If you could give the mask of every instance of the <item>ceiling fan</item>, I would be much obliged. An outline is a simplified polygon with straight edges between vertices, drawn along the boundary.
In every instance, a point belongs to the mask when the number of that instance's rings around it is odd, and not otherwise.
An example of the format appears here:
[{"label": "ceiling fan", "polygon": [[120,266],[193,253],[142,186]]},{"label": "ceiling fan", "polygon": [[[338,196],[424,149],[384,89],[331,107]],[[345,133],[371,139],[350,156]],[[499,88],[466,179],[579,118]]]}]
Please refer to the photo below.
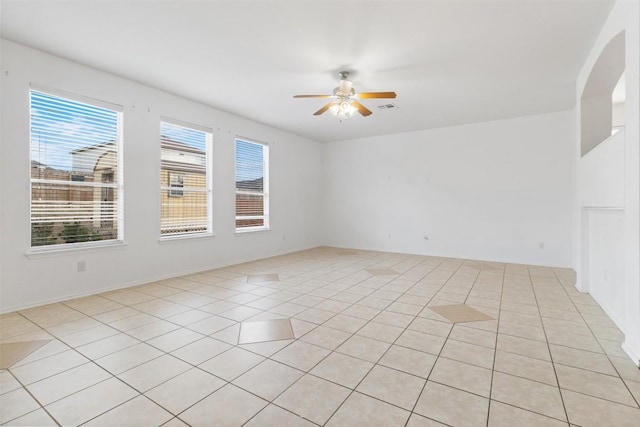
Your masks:
[{"label": "ceiling fan", "polygon": [[396,98],[396,92],[374,92],[356,93],[351,82],[348,78],[350,73],[346,71],[339,72],[340,79],[339,86],[333,89],[333,95],[295,95],[294,98],[328,98],[333,100],[314,113],[314,115],[320,115],[329,110],[341,120],[347,119],[357,111],[363,116],[370,116],[372,112],[356,100],[361,99],[388,98]]}]

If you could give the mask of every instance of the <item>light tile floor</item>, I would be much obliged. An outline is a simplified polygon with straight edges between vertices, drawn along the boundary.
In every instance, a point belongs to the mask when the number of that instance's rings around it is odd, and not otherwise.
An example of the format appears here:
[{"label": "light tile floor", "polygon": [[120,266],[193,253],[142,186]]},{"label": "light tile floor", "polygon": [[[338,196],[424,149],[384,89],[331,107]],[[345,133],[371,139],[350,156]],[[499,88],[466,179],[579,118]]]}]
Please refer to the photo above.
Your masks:
[{"label": "light tile floor", "polygon": [[[0,316],[2,343],[51,340],[46,344],[0,373],[0,423],[8,425],[175,426],[193,425],[238,426],[517,426],[640,426],[640,372],[620,349],[622,334],[589,295],[576,292],[572,270],[329,248],[319,248],[67,301]],[[295,339],[239,344],[240,322],[290,318]],[[453,324],[428,307],[465,304],[493,319]]]}]

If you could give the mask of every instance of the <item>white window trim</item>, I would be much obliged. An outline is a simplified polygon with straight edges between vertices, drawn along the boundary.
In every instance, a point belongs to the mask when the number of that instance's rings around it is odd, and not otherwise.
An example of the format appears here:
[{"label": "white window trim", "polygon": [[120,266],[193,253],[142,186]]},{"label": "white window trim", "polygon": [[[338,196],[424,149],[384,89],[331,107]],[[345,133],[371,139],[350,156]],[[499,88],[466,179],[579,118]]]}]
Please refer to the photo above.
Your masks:
[{"label": "white window trim", "polygon": [[[117,247],[122,247],[126,245],[124,238],[125,233],[124,224],[124,189],[123,122],[124,106],[67,91],[50,87],[36,83],[30,81],[29,88],[29,104],[31,108],[31,92],[33,91],[86,104],[113,111],[117,113],[117,139],[116,143],[118,164],[117,171],[117,184],[109,187],[117,189],[117,207],[118,211],[117,222],[118,238],[109,240],[37,246],[31,246],[31,226],[29,232],[29,248],[25,254],[28,258],[45,256],[48,254],[54,256],[84,250],[106,249]],[[28,171],[29,193],[29,225],[31,221],[32,203],[31,197],[32,191],[32,183],[36,181],[46,182],[50,180],[31,179],[31,167]],[[31,111],[29,111],[29,164],[33,160],[31,156]],[[81,185],[77,182],[73,185]]]}]

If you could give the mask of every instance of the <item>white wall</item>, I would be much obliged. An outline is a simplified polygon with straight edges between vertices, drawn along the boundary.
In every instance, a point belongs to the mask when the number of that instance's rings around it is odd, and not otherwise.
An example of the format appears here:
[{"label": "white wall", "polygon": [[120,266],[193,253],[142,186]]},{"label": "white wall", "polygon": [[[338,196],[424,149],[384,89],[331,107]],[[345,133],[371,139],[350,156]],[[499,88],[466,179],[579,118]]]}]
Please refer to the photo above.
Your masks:
[{"label": "white wall", "polygon": [[338,246],[454,257],[558,266],[572,266],[572,204],[574,177],[572,162],[573,116],[571,112],[556,113],[325,144],[324,150],[324,244]]},{"label": "white wall", "polygon": [[[2,109],[0,174],[2,206],[0,226],[1,279],[0,310],[7,311],[103,290],[274,255],[318,246],[319,235],[321,144],[93,69],[2,40]],[[29,204],[29,86],[31,82],[124,106],[124,186],[125,246],[28,256],[30,243]],[[161,115],[213,128],[213,220],[215,237],[165,242],[159,243],[159,193],[160,171],[159,119]],[[235,235],[234,138],[236,134],[270,143],[271,231]],[[86,261],[87,272],[77,273],[77,262]]]},{"label": "white wall", "polygon": [[625,104],[623,103],[612,104],[612,127],[617,127],[624,126],[626,117],[625,108]]},{"label": "white wall", "polygon": [[578,187],[580,207],[620,208],[625,206],[624,184],[625,176],[624,162],[625,158],[625,130],[621,130],[614,135],[599,144],[588,153],[578,160],[577,164],[579,188]]},{"label": "white wall", "polygon": [[[625,115],[624,148],[623,159],[618,155],[608,158],[609,150],[594,150],[593,154],[596,158],[578,160],[577,190],[579,194],[599,194],[594,186],[602,185],[604,174],[600,173],[600,178],[593,175],[598,172],[585,173],[589,168],[589,163],[600,163],[599,172],[609,168],[615,176],[623,169],[623,180],[615,179],[624,189],[617,188],[613,191],[624,194],[624,203],[616,214],[597,209],[585,209],[579,199],[575,208],[576,228],[576,270],[578,274],[577,289],[591,293],[617,323],[625,335],[623,348],[636,364],[640,365],[640,2],[623,0],[616,2],[578,76],[576,84],[577,101],[579,101],[592,69],[608,43],[621,31],[625,31]],[[612,267],[622,271],[618,279],[604,284],[601,279],[606,264],[615,256],[622,257],[622,264]],[[578,134],[574,155],[578,159],[580,155],[580,102],[577,102],[576,127]],[[592,207],[608,209],[612,203],[609,199],[602,197],[598,200],[589,200]],[[619,235],[618,243],[621,248],[611,247],[611,241],[604,238],[608,232]],[[606,295],[616,295],[612,300]],[[618,303],[619,297],[625,303]]]}]

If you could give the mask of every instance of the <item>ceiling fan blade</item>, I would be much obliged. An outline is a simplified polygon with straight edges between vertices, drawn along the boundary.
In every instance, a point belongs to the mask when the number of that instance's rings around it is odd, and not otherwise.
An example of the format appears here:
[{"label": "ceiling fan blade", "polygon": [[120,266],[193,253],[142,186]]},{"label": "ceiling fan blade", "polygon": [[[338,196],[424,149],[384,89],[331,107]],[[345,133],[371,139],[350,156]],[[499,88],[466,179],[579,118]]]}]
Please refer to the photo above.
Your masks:
[{"label": "ceiling fan blade", "polygon": [[361,99],[382,98],[396,98],[396,95],[397,96],[395,92],[370,92],[366,93],[358,93],[353,96],[354,98]]},{"label": "ceiling fan blade", "polygon": [[294,98],[336,98],[336,96],[334,95],[295,95]]},{"label": "ceiling fan blade", "polygon": [[313,115],[320,115],[327,111],[330,107],[337,104],[336,102],[330,102],[314,113]]},{"label": "ceiling fan blade", "polygon": [[359,102],[355,101],[352,100],[351,103],[354,107],[356,107],[360,114],[366,117],[372,114],[372,112]]}]

